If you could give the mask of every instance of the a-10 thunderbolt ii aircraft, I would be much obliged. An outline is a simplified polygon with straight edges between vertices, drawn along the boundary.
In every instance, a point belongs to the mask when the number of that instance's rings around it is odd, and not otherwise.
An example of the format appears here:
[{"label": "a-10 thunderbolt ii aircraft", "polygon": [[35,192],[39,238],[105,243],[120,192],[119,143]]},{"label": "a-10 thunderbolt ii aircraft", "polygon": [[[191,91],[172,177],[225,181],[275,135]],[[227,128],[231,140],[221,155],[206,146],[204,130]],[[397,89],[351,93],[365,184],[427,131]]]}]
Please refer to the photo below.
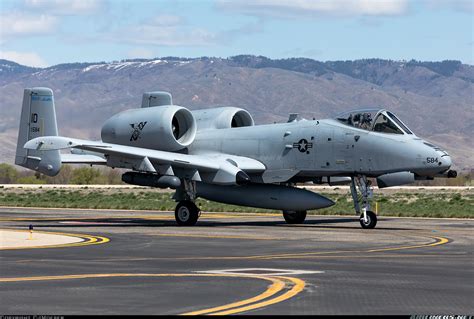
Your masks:
[{"label": "a-10 thunderbolt ii aircraft", "polygon": [[[313,192],[295,187],[296,183],[306,182],[335,184],[350,183],[355,211],[359,215],[362,228],[374,228],[378,219],[370,209],[369,199],[373,190],[369,178],[376,178],[379,188],[412,183],[416,180],[437,177],[456,177],[456,171],[450,169],[452,162],[447,152],[415,135],[400,119],[388,110],[359,110],[340,115],[334,119],[314,120],[298,120],[294,113],[286,123],[255,125],[251,115],[244,109],[233,107],[221,107],[190,111],[185,107],[173,105],[171,93],[163,92],[144,93],[141,108],[131,109],[118,113],[107,120],[101,130],[101,142],[59,136],[52,90],[47,88],[24,89],[24,94],[15,163],[50,176],[57,175],[63,163],[102,165],[131,170],[122,174],[122,181],[131,184],[175,189],[174,199],[178,202],[174,213],[178,225],[195,225],[199,216],[199,210],[195,203],[196,198],[201,197],[213,201],[244,206],[282,210],[285,220],[290,224],[303,223],[308,210],[319,209],[333,205],[334,201]],[[63,149],[71,149],[70,154],[59,153]]]}]

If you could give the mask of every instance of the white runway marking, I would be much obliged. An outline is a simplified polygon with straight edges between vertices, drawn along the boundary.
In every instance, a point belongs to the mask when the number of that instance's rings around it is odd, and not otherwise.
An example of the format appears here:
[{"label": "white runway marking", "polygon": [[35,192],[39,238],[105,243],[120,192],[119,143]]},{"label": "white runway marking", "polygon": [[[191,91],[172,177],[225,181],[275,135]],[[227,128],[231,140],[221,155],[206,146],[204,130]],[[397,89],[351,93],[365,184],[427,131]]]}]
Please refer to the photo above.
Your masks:
[{"label": "white runway marking", "polygon": [[226,274],[247,275],[251,275],[258,276],[256,275],[273,276],[294,275],[313,274],[317,274],[324,273],[324,271],[317,271],[299,270],[285,269],[263,268],[239,268],[237,269],[233,268],[231,269],[214,270],[200,271],[194,271],[197,273],[220,274]]}]

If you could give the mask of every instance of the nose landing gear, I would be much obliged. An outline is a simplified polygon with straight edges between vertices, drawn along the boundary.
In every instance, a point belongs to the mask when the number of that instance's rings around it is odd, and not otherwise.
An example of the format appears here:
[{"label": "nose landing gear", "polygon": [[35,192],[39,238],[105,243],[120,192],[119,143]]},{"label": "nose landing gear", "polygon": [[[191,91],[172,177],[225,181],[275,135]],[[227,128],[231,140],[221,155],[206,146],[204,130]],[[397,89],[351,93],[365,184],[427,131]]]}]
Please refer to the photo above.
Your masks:
[{"label": "nose landing gear", "polygon": [[[372,229],[376,227],[377,221],[377,217],[375,213],[370,210],[370,204],[368,199],[371,198],[373,193],[371,183],[366,176],[351,177],[351,192],[354,202],[354,206],[356,213],[360,215],[360,223],[362,228],[367,229]],[[362,203],[362,212],[359,204],[360,200]],[[357,188],[359,189],[360,195],[358,195]]]},{"label": "nose landing gear", "polygon": [[377,217],[375,213],[371,211],[366,211],[365,218],[364,218],[363,214],[361,214],[360,221],[361,227],[365,229],[371,229],[375,228],[377,221]]}]

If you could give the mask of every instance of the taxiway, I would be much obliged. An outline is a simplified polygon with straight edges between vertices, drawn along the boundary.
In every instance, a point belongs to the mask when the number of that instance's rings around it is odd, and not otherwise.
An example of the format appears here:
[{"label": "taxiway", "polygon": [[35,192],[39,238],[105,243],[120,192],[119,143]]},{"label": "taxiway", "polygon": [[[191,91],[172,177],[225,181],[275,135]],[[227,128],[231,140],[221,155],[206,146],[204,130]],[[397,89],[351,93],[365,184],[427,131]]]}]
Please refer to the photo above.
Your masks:
[{"label": "taxiway", "polygon": [[[34,227],[31,249],[0,249],[0,313],[23,314],[280,314],[474,314],[474,260],[473,256],[474,220],[452,219],[380,218],[376,230],[362,230],[356,217],[309,216],[304,225],[287,225],[279,214],[203,213],[195,227],[177,227],[172,212],[153,212],[74,209],[0,208],[0,224],[2,229],[27,231],[29,224]],[[77,239],[50,247],[34,244],[35,236],[50,233]]]}]

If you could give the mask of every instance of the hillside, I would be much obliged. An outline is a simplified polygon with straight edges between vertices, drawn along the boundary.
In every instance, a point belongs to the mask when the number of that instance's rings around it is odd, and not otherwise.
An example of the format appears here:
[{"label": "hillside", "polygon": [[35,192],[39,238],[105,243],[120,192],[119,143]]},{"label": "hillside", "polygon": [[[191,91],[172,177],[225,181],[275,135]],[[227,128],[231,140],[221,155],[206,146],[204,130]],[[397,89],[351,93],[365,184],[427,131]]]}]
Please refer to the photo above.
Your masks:
[{"label": "hillside", "polygon": [[122,110],[139,106],[143,91],[162,90],[172,92],[174,103],[194,109],[219,105],[233,105],[249,110],[258,124],[286,120],[289,112],[296,112],[307,118],[321,118],[330,117],[342,111],[363,106],[382,106],[393,111],[417,134],[448,150],[452,155],[457,169],[473,168],[472,161],[474,150],[471,136],[474,131],[474,67],[455,61],[431,62],[407,61],[395,61],[376,59],[322,62],[303,58],[276,60],[253,56],[238,56],[225,59],[204,57],[192,59],[168,57],[150,60],[128,60],[117,62],[83,63],[63,64],[41,69],[22,66],[10,61],[0,60],[0,92],[2,99],[0,106],[0,162],[13,163],[23,87],[44,86],[54,89],[60,134],[86,138],[99,138],[101,125],[110,116]]}]

